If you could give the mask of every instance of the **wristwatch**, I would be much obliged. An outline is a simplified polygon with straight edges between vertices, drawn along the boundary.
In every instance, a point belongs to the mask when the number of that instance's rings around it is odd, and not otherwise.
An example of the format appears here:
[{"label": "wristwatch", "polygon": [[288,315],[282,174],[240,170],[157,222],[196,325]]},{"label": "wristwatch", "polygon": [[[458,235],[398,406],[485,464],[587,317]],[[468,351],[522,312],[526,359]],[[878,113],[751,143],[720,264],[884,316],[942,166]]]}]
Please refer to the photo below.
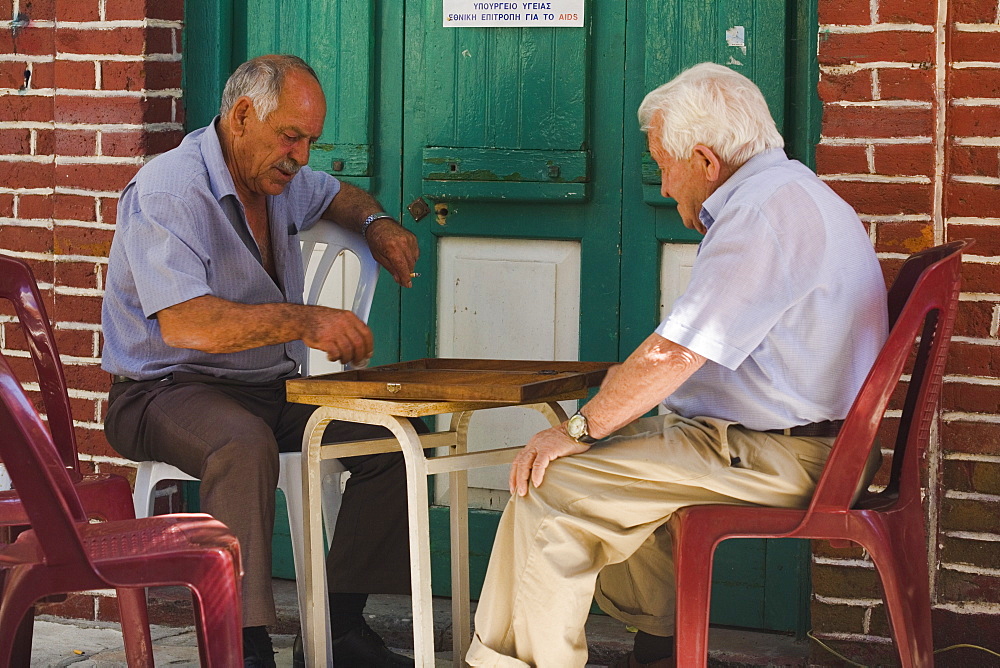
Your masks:
[{"label": "wristwatch", "polygon": [[367,230],[370,225],[377,220],[384,218],[395,220],[392,215],[386,212],[378,212],[368,216],[361,225],[360,230],[363,237],[367,240]]},{"label": "wristwatch", "polygon": [[588,444],[592,444],[598,441],[599,439],[594,438],[589,435],[587,418],[578,410],[566,423],[566,431],[569,436],[579,443]]}]

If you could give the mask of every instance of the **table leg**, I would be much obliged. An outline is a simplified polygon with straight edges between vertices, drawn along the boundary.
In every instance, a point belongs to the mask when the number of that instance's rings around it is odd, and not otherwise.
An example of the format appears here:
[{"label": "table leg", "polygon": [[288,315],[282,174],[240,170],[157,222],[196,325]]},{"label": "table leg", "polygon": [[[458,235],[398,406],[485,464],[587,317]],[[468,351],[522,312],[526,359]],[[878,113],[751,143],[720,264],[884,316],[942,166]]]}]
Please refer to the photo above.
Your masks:
[{"label": "table leg", "polygon": [[332,641],[329,637],[329,607],[327,591],[323,521],[322,517],[321,442],[326,426],[333,418],[329,409],[320,407],[312,415],[305,429],[304,451],[302,457],[304,554],[300,556],[304,561],[304,583],[297,583],[299,591],[301,629],[303,638],[306,666],[313,668],[332,665]]},{"label": "table leg", "polygon": [[552,426],[557,426],[568,419],[565,411],[559,403],[554,401],[549,402],[527,405],[524,407],[533,409],[543,414],[549,421]]},{"label": "table leg", "polygon": [[[322,427],[332,419],[383,426],[390,430],[399,443],[403,453],[407,476],[407,492],[415,663],[419,667],[434,667],[434,635],[431,578],[430,537],[428,498],[427,464],[419,436],[408,419],[387,415],[343,408],[321,407],[313,415],[307,428],[310,437],[304,458],[304,499],[307,548],[310,554],[306,570],[307,585],[312,599],[306,614],[306,628],[312,639],[305,638],[308,667],[327,665],[319,661],[327,629],[319,629],[318,620],[323,619],[326,600],[322,553],[322,524],[317,495],[321,489],[320,467]],[[337,445],[325,446],[335,451]]]},{"label": "table leg", "polygon": [[[469,534],[468,529],[468,475],[467,470],[449,472],[449,503],[450,525],[452,614],[453,656],[453,665],[464,666],[464,658],[469,648],[471,635],[470,612],[469,552],[468,547]],[[468,411],[452,415],[450,430],[456,434],[455,454],[463,454],[467,452],[467,435],[472,412]]]}]

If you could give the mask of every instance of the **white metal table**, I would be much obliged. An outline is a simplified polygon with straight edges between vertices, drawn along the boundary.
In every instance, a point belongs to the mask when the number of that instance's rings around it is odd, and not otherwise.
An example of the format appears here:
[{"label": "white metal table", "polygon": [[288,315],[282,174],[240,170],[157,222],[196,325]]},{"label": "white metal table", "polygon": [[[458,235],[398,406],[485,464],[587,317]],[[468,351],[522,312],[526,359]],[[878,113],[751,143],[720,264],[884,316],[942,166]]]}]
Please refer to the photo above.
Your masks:
[{"label": "white metal table", "polygon": [[[428,476],[447,473],[449,477],[453,634],[453,648],[456,664],[464,658],[471,639],[468,552],[468,520],[467,473],[468,469],[511,463],[520,446],[472,452],[467,451],[467,431],[474,411],[506,406],[525,406],[542,412],[553,426],[566,420],[566,413],[557,402],[585,398],[587,390],[583,389],[521,403],[476,401],[424,401],[358,398],[328,395],[315,392],[316,387],[303,388],[299,381],[288,381],[288,401],[318,405],[306,428],[302,456],[305,557],[306,608],[302,613],[306,666],[330,666],[327,620],[328,614],[323,523],[322,518],[320,461],[327,459],[402,450],[406,466],[415,665],[428,668],[435,665],[432,606]],[[394,438],[323,446],[321,440],[325,427],[332,419],[384,426],[392,432]],[[407,418],[439,415],[452,413],[450,430],[419,435]],[[449,448],[449,454],[427,457],[424,449]]]}]

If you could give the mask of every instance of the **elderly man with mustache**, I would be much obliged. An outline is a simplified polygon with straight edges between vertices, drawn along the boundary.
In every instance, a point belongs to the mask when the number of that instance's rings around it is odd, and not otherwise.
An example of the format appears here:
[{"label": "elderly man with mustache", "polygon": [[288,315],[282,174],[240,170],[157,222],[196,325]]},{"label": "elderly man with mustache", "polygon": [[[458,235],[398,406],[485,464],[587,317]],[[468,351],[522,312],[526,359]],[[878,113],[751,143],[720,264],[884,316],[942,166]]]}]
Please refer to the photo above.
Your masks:
[{"label": "elderly man with mustache", "polygon": [[[284,382],[297,374],[307,346],[326,352],[331,360],[358,363],[372,356],[373,338],[367,326],[350,311],[301,304],[304,279],[297,233],[324,218],[365,235],[374,256],[402,286],[409,287],[418,252],[415,236],[391,218],[368,193],[307,166],[311,144],[322,134],[326,111],[325,97],[315,71],[295,56],[261,56],[241,65],[226,83],[219,115],[209,126],[190,133],[179,146],[144,165],[122,193],[109,263],[102,319],[105,341],[102,366],[113,376],[105,429],[111,447],[129,459],[165,461],[200,479],[201,508],[227,524],[240,541],[244,554],[243,611],[245,666],[275,666],[267,626],[276,622],[271,582],[271,544],[279,452],[298,450],[312,407],[286,402]],[[339,666],[411,666],[413,661],[392,653],[365,623],[362,613],[369,593],[409,593],[409,572],[404,468],[400,453],[342,459],[351,472],[328,561],[335,662]],[[381,427],[333,422],[324,435],[328,443],[387,436]]]}]

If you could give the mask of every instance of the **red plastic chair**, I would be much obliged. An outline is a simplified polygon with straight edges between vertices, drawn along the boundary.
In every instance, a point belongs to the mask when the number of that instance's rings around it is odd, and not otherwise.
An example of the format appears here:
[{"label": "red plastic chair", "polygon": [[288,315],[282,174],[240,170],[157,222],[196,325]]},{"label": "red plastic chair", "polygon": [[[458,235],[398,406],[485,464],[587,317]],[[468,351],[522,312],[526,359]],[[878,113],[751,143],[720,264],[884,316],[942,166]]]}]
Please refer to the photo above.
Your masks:
[{"label": "red plastic chair", "polygon": [[[128,481],[119,476],[94,474],[85,475],[81,474],[74,428],[65,378],[52,332],[35,279],[28,265],[21,260],[0,255],[0,297],[12,303],[27,340],[45,406],[49,429],[61,459],[67,469],[90,516],[102,519],[130,519],[135,518]],[[3,490],[0,494],[0,526],[16,526],[29,524],[17,492]]]},{"label": "red plastic chair", "polygon": [[[60,457],[89,517],[107,520],[134,519],[129,482],[121,476],[104,474],[81,474],[77,444],[65,378],[53,335],[36,282],[29,266],[21,260],[0,255],[0,297],[11,302],[25,335],[43,400],[49,429]],[[118,592],[119,597],[139,597],[131,603],[136,615],[122,624],[129,658],[133,660],[151,656],[144,591]],[[15,527],[28,526],[29,520],[17,491],[0,491],[0,526]],[[32,619],[30,615],[25,620],[14,651],[22,665],[27,665],[32,635]]]},{"label": "red plastic chair", "polygon": [[[791,537],[829,540],[838,547],[857,542],[869,553],[879,575],[892,633],[902,666],[932,666],[933,658],[927,544],[920,490],[920,462],[928,442],[957,308],[960,279],[961,253],[972,241],[953,242],[912,255],[904,264],[888,295],[891,332],[857,397],[836,440],[809,507],[805,510],[721,505],[690,506],[677,511],[667,523],[673,538],[676,584],[676,665],[687,668],[707,665],[709,611],[712,563],[715,548],[723,539],[739,537]],[[917,341],[918,346],[895,443],[889,483],[882,493],[865,493],[851,506],[856,490],[863,485],[864,468],[890,398]]]},{"label": "red plastic chair", "polygon": [[[242,619],[240,595],[241,572],[238,542],[222,523],[204,514],[167,515],[150,518],[91,523],[48,431],[4,359],[0,359],[0,454],[20,495],[32,529],[20,534],[14,543],[0,547],[0,573],[4,577],[0,597],[0,666],[11,666],[14,641],[21,631],[22,621],[38,599],[54,594],[110,587],[138,592],[148,586],[185,585],[192,590],[201,666],[242,666]],[[141,597],[119,598],[123,621],[141,613],[145,603]],[[134,665],[152,665],[152,654],[129,662]]]}]

